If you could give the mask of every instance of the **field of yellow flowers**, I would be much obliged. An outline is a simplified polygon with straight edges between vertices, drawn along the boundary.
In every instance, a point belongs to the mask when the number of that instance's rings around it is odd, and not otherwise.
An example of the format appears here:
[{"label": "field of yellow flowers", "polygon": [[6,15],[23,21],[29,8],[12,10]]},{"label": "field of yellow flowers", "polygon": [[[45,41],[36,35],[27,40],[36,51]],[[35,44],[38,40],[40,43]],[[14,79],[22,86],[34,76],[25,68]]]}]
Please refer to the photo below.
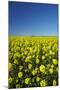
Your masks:
[{"label": "field of yellow flowers", "polygon": [[20,37],[9,37],[9,54],[8,52],[9,61],[8,68],[9,74],[8,78],[9,88],[19,88],[34,87],[41,87],[50,86],[54,86],[58,85],[58,41],[57,37],[30,37],[26,36],[28,37],[18,36]]}]

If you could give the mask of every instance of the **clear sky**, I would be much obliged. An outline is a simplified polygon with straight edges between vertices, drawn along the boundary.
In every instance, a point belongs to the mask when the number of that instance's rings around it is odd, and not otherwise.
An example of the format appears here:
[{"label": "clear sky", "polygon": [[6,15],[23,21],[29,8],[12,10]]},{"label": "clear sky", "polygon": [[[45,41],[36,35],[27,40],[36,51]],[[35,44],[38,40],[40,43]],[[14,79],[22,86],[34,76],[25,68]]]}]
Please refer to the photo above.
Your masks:
[{"label": "clear sky", "polygon": [[29,3],[17,2],[13,2],[9,1],[9,34],[12,35],[23,35],[27,36],[25,35],[29,36],[33,36],[31,35],[38,36],[54,36],[58,35],[58,5],[56,4],[46,4],[36,3],[38,4],[34,3]]}]

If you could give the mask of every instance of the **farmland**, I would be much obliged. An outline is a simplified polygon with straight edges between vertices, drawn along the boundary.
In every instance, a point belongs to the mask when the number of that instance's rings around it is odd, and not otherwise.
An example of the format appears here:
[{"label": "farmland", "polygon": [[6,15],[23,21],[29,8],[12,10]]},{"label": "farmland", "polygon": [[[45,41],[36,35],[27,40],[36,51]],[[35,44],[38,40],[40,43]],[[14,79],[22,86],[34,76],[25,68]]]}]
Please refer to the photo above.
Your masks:
[{"label": "farmland", "polygon": [[9,62],[8,66],[9,74],[8,79],[9,83],[8,81],[9,85],[9,88],[19,88],[34,87],[38,87],[53,86],[57,86],[58,84],[58,38],[53,36],[52,37],[46,36],[48,37],[43,36],[45,37],[33,36],[32,37],[26,36],[9,36],[9,41],[8,39],[9,47],[9,54],[8,52]]}]

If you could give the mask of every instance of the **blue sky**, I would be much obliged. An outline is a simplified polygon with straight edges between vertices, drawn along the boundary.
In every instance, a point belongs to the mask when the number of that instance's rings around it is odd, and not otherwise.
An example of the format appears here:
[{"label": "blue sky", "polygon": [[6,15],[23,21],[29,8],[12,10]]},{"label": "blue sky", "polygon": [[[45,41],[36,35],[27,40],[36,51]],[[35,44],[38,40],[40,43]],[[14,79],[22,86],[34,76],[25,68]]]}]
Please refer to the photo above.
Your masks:
[{"label": "blue sky", "polygon": [[11,2],[10,0],[9,5],[9,35],[21,35],[25,36],[23,35],[27,36],[25,35],[29,36],[33,36],[31,35],[38,36],[54,36],[58,35],[58,14],[57,16],[58,10],[58,5],[56,4],[46,4],[36,3],[38,4],[34,3],[30,3],[16,2]]}]

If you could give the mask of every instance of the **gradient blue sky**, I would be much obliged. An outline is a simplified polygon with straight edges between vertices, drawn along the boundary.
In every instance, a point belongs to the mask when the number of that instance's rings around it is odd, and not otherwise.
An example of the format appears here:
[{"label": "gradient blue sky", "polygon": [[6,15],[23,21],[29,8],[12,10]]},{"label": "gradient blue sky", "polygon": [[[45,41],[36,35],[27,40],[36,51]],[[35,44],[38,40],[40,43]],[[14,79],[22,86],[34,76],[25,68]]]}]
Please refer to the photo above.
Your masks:
[{"label": "gradient blue sky", "polygon": [[31,35],[38,36],[54,36],[58,35],[58,5],[56,4],[46,4],[36,3],[38,4],[34,3],[29,3],[17,2],[13,2],[9,1],[9,35],[26,35],[31,36],[29,35],[33,36]]}]

